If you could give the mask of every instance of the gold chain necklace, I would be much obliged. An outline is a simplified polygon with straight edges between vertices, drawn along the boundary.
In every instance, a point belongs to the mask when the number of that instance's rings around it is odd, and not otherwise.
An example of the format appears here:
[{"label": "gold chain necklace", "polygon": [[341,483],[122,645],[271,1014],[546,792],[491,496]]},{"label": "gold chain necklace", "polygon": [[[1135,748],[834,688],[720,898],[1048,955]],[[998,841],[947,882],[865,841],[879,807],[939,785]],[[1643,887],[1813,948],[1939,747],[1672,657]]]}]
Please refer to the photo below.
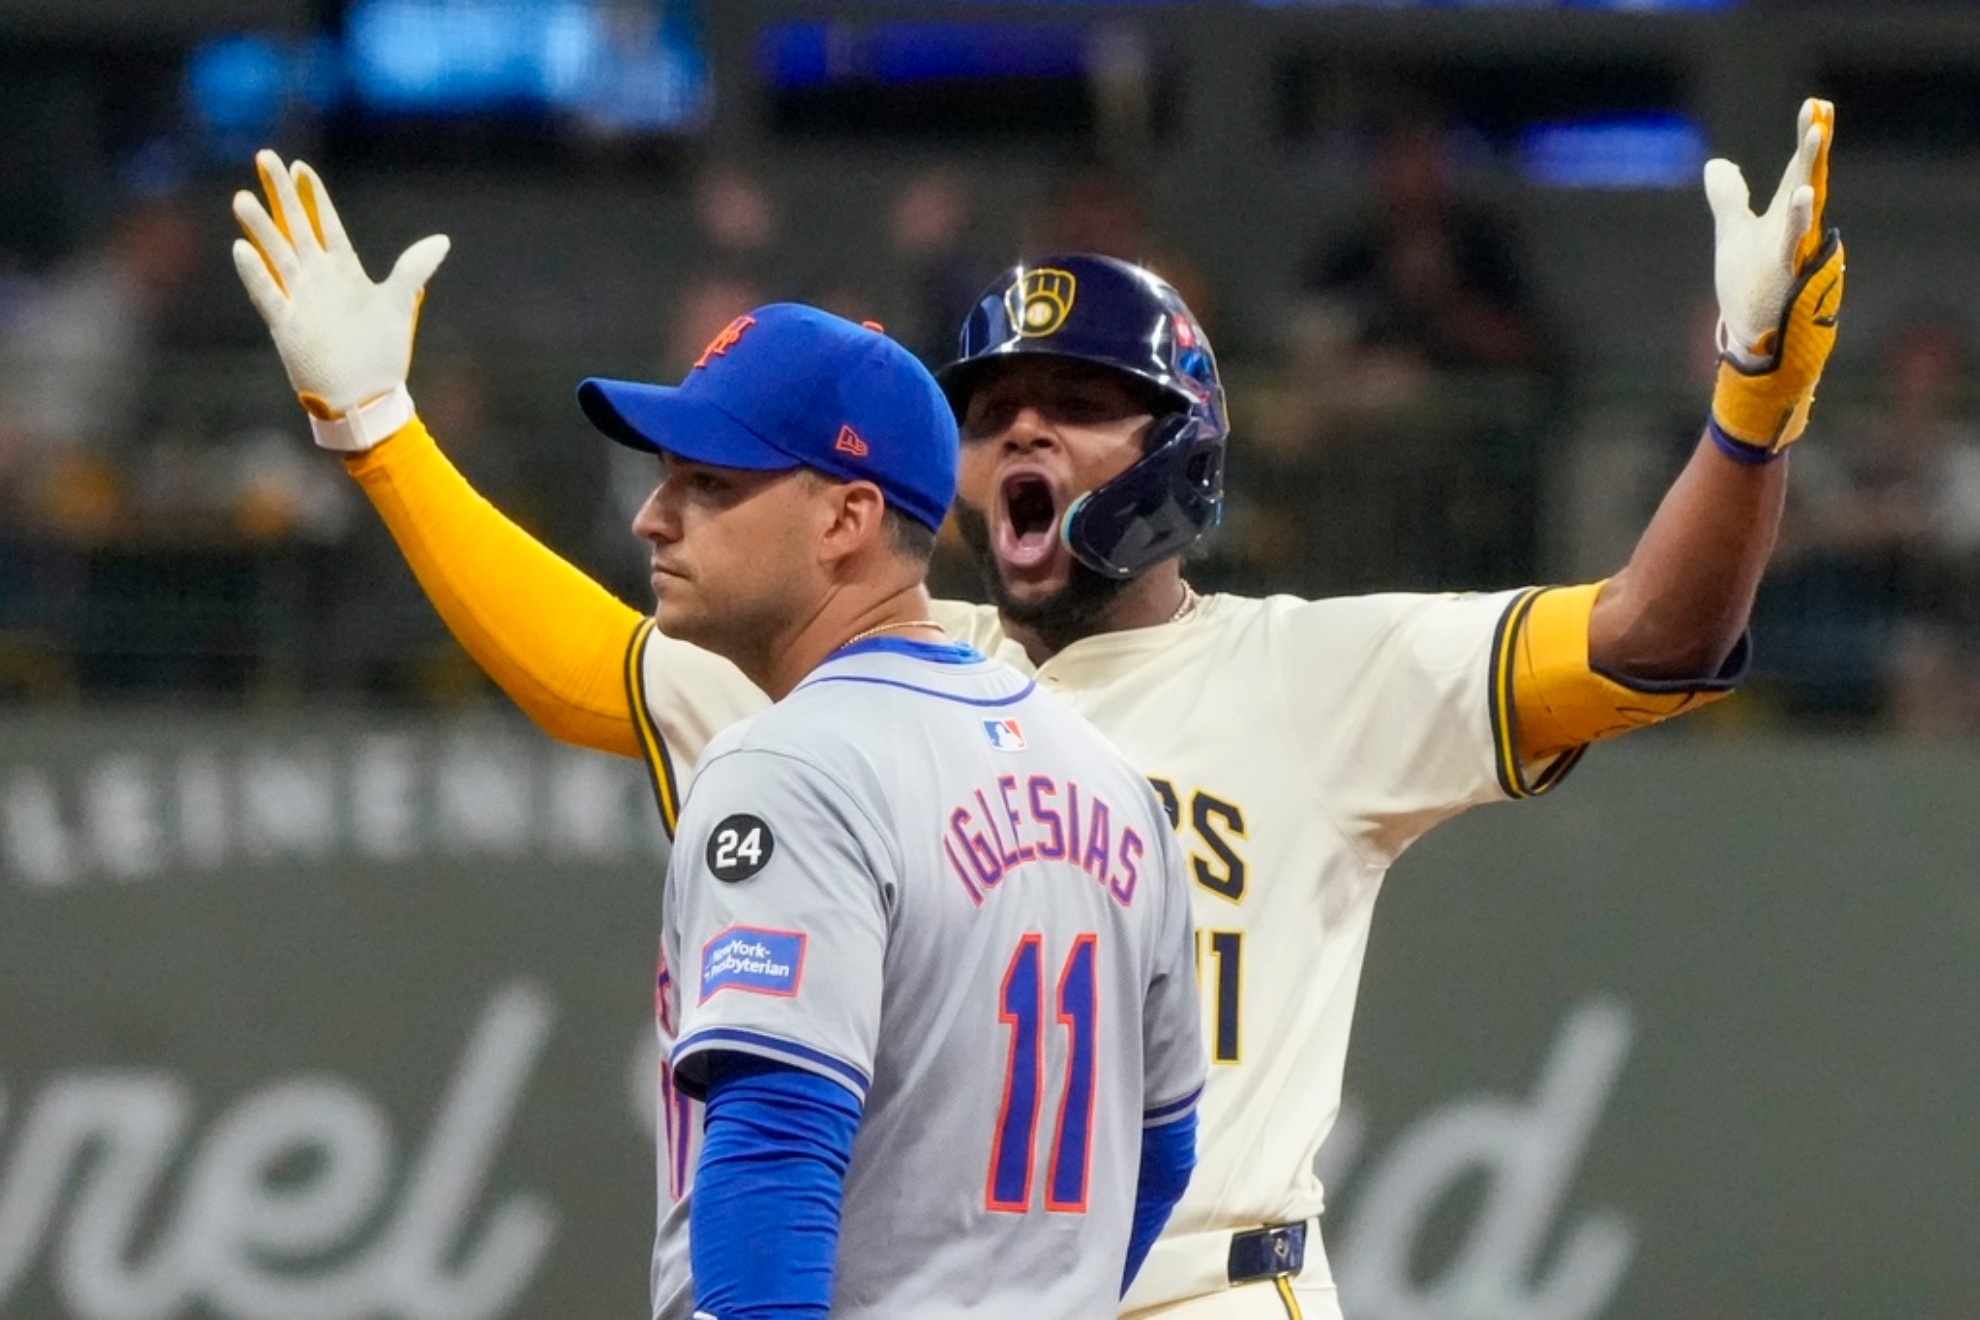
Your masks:
[{"label": "gold chain necklace", "polygon": [[1182,584],[1183,590],[1183,598],[1174,612],[1164,623],[1171,624],[1178,622],[1192,612],[1199,599],[1198,595],[1185,580]]},{"label": "gold chain necklace", "polygon": [[922,619],[886,623],[860,632],[847,639],[838,649],[842,650],[884,632],[896,630],[924,627],[941,630],[942,625],[931,619]]}]

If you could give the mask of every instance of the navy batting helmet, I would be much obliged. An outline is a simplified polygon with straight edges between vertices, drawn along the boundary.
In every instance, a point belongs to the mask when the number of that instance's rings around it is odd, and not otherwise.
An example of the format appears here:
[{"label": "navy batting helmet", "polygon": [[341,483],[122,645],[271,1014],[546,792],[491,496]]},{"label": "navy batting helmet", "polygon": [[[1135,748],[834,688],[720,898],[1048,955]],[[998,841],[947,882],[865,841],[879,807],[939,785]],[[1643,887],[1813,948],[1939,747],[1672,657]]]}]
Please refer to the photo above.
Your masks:
[{"label": "navy batting helmet", "polygon": [[1061,523],[1061,538],[1079,560],[1106,577],[1125,580],[1186,549],[1221,518],[1227,428],[1223,390],[1208,340],[1176,290],[1150,271],[1110,257],[1063,254],[1018,264],[982,294],[963,326],[957,358],[935,373],[959,418],[965,413],[970,395],[986,371],[1002,360],[1032,354],[1096,363],[1152,385],[1170,406],[1150,431],[1143,455],[1126,471],[1075,501]]}]

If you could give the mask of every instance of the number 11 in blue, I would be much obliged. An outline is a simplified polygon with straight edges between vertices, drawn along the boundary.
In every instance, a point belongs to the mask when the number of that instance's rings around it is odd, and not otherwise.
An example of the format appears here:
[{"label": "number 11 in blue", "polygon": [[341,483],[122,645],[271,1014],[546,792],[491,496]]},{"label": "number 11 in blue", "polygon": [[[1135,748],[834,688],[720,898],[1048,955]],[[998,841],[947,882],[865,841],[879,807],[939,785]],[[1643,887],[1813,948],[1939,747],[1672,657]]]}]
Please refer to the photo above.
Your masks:
[{"label": "number 11 in blue", "polygon": [[[1010,1044],[1004,1088],[990,1164],[986,1201],[990,1210],[1021,1213],[1030,1209],[1032,1168],[1043,1087],[1044,966],[1041,935],[1023,935],[1007,966],[1000,989],[999,1020],[1010,1027]],[[1097,1000],[1096,935],[1088,932],[1077,937],[1061,971],[1056,992],[1056,1021],[1068,1031],[1066,1072],[1053,1139],[1045,1203],[1047,1211],[1082,1213],[1086,1210],[1094,1092]]]}]

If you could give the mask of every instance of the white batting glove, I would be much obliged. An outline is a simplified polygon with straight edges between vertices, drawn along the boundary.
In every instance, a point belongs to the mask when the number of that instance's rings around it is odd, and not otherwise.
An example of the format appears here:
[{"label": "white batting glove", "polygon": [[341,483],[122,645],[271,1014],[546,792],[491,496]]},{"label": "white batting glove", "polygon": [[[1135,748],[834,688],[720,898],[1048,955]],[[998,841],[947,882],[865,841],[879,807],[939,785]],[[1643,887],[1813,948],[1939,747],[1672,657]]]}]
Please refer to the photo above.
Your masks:
[{"label": "white batting glove", "polygon": [[232,247],[235,265],[247,293],[269,329],[291,383],[309,416],[317,444],[347,453],[368,450],[411,420],[414,406],[405,387],[418,312],[426,284],[448,252],[451,242],[444,234],[425,237],[402,253],[385,281],[375,284],[366,274],[319,175],[301,160],[287,167],[273,151],[263,150],[254,159],[268,206],[246,190],[235,193],[232,210],[246,236]]},{"label": "white batting glove", "polygon": [[1704,168],[1704,187],[1715,220],[1715,282],[1720,314],[1718,333],[1721,362],[1711,415],[1723,450],[1742,461],[1765,461],[1801,435],[1822,369],[1834,343],[1845,259],[1839,236],[1822,228],[1827,196],[1829,150],[1834,130],[1834,107],[1812,97],[1803,103],[1798,120],[1798,146],[1764,214],[1751,213],[1747,186],[1737,164],[1714,158]]},{"label": "white batting glove", "polygon": [[1833,106],[1812,97],[1803,103],[1798,120],[1798,146],[1765,213],[1756,217],[1749,209],[1749,190],[1740,168],[1730,160],[1715,157],[1704,167],[1704,187],[1715,220],[1715,282],[1721,318],[1721,348],[1751,368],[1769,356],[1790,288],[1799,274],[1797,255],[1805,237],[1819,226],[1827,179],[1827,142],[1833,131]]}]

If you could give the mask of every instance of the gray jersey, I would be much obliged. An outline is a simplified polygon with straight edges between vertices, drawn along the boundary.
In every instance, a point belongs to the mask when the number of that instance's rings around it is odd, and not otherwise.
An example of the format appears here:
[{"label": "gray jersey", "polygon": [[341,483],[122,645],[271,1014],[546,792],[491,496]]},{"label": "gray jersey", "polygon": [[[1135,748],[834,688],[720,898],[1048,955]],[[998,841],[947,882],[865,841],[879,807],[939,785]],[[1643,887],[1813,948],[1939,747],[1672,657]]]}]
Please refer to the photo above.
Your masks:
[{"label": "gray jersey", "polygon": [[834,1317],[1099,1316],[1113,1313],[1125,1261],[1143,1128],[1190,1114],[1204,1079],[1188,895],[1177,842],[1152,788],[1097,732],[1013,669],[964,649],[880,641],[834,656],[781,703],[711,742],[686,797],[665,892],[659,1017],[663,1051],[662,1222],[655,1253],[655,1315],[688,1315],[685,1195],[699,1140],[698,1082],[710,1051],[742,1051],[805,1068],[848,1089],[864,1107],[843,1197]]}]

